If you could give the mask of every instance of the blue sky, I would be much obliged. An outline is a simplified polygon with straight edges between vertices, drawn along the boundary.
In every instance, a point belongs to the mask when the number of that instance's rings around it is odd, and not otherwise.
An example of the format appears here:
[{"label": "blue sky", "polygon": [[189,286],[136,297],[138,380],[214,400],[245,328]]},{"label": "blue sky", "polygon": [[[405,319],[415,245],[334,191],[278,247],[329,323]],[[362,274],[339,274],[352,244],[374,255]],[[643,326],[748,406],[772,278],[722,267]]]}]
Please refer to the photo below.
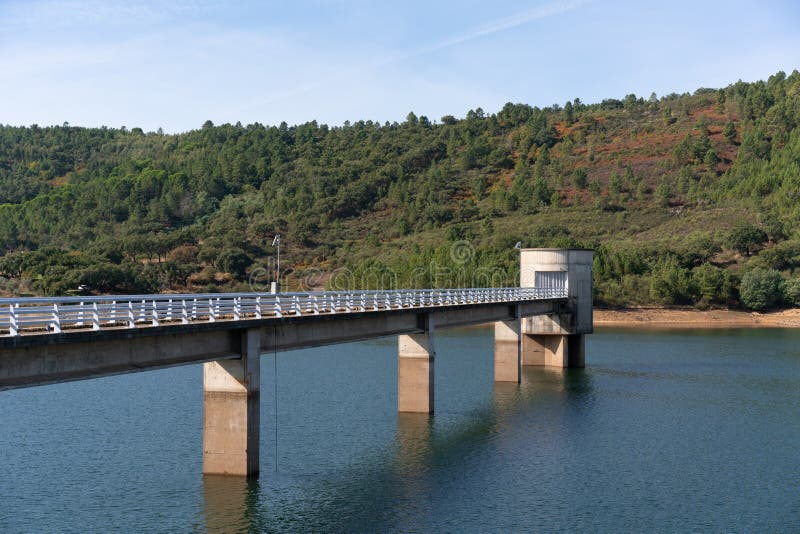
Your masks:
[{"label": "blue sky", "polygon": [[578,97],[588,103],[632,93],[645,96],[724,86],[739,79],[751,81],[800,67],[800,1],[726,1],[496,0],[378,2],[362,0],[299,0],[275,2],[64,0],[0,0],[0,124],[56,124],[124,126],[173,132],[199,128],[204,121],[276,124],[285,121],[292,125],[310,120],[333,124],[362,119],[402,121],[410,109],[433,120],[449,113],[458,117],[477,107],[493,113],[508,101],[544,106]]}]

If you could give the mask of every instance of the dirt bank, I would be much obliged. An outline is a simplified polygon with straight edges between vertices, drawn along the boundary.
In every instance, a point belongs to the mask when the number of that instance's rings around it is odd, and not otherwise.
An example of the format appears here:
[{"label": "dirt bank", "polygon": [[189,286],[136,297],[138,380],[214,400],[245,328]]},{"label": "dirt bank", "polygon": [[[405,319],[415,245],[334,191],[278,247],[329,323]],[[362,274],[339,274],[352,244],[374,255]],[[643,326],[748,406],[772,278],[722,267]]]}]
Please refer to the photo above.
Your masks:
[{"label": "dirt bank", "polygon": [[794,309],[765,313],[719,310],[702,311],[691,309],[633,308],[618,310],[594,310],[594,326],[599,327],[605,326],[639,328],[680,329],[711,328],[781,328],[800,327],[800,309]]}]

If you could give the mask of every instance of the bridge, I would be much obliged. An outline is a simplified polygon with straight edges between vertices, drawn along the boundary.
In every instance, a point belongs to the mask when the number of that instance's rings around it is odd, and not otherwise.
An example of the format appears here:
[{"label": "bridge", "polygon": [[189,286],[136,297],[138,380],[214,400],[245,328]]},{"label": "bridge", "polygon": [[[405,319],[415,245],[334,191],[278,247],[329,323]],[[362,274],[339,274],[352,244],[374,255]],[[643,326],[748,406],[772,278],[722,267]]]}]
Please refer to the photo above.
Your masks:
[{"label": "bridge", "polygon": [[494,324],[494,380],[500,382],[520,382],[522,364],[561,367],[584,367],[584,334],[592,332],[592,251],[579,249],[521,249],[520,254],[520,287],[502,288],[430,289],[340,292],[189,294],[0,299],[0,390],[42,385],[203,362],[203,472],[257,477],[259,465],[260,354],[391,336],[398,336],[398,412],[434,413],[434,330],[482,324]]}]

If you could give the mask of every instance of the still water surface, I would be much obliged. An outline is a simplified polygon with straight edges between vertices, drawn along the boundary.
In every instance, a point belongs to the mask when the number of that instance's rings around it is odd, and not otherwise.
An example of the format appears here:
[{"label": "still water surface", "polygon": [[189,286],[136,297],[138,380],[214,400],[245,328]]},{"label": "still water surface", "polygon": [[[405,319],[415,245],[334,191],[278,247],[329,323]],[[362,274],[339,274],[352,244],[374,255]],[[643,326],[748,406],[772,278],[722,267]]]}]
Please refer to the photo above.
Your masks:
[{"label": "still water surface", "polygon": [[800,330],[751,330],[681,333],[601,331],[587,338],[587,369],[558,372],[526,368],[521,386],[492,384],[492,329],[437,332],[436,416],[398,416],[396,412],[396,341],[384,340],[278,354],[276,435],[274,355],[262,356],[261,479],[253,482],[201,475],[202,373],[200,365],[0,393],[0,532],[217,531],[529,531],[534,530],[627,531],[796,531],[800,526]]}]

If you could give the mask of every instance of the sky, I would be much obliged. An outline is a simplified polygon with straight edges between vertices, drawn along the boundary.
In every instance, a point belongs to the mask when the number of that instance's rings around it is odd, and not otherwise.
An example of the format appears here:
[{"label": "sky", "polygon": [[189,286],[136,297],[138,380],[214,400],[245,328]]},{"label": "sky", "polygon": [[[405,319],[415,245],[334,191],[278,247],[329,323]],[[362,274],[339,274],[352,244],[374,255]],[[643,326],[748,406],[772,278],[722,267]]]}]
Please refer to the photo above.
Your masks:
[{"label": "sky", "polygon": [[521,102],[542,107],[578,98],[587,103],[633,94],[643,96],[690,92],[702,87],[723,87],[738,80],[753,81],[800,68],[800,1],[783,1],[469,0],[459,1],[295,0],[252,2],[206,0],[0,0],[0,124],[107,126],[178,132],[199,128],[207,120],[220,123],[297,124],[313,120],[332,125],[360,120],[403,121],[410,110],[436,121],[444,115],[465,116],[470,108],[496,112],[507,102]]}]

